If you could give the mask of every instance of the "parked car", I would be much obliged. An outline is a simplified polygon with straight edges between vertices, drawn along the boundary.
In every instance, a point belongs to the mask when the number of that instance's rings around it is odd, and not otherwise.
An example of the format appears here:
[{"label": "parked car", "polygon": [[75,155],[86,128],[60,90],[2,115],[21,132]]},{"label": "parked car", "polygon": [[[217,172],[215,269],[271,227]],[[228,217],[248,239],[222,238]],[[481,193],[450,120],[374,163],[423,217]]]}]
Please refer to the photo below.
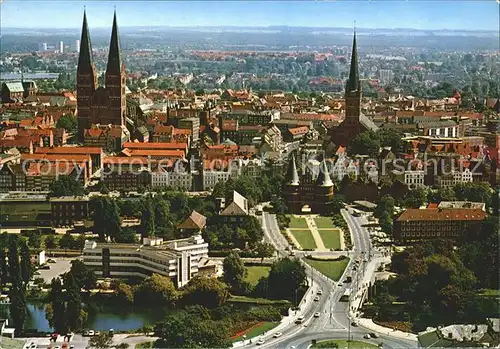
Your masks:
[{"label": "parked car", "polygon": [[88,330],[83,332],[83,336],[89,336],[89,331]]},{"label": "parked car", "polygon": [[263,345],[265,342],[265,340],[263,339],[259,339],[256,344],[259,345]]},{"label": "parked car", "polygon": [[315,314],[314,312],[314,317],[316,318],[320,317],[320,312],[316,312]]},{"label": "parked car", "polygon": [[94,334],[94,336],[99,336],[100,335],[100,331],[95,331]]},{"label": "parked car", "polygon": [[358,326],[357,322],[353,321],[351,324],[351,326],[356,327]]},{"label": "parked car", "polygon": [[338,284],[339,287],[342,287],[343,285],[342,281],[341,283],[340,281]]},{"label": "parked car", "polygon": [[370,339],[371,338],[370,333],[369,335],[368,333],[364,335],[363,338],[368,339]]},{"label": "parked car", "polygon": [[322,290],[318,290],[317,293],[317,295],[322,295],[323,294]]},{"label": "parked car", "polygon": [[303,316],[299,316],[295,322],[296,324],[300,324],[304,321],[305,317]]},{"label": "parked car", "polygon": [[93,330],[89,330],[88,332],[88,336],[94,336],[95,335],[95,331]]},{"label": "parked car", "polygon": [[379,335],[373,332],[372,332],[370,333],[369,333],[372,339],[373,338],[379,338]]},{"label": "parked car", "polygon": [[278,338],[282,336],[283,334],[280,332],[276,332],[273,336],[274,338]]}]

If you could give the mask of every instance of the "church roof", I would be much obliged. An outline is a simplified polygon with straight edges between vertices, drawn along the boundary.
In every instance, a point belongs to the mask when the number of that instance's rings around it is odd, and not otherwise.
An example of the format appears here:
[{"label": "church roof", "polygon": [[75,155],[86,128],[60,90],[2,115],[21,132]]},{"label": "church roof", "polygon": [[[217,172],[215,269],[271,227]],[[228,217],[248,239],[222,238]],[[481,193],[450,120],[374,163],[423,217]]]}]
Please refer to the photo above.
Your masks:
[{"label": "church roof", "polygon": [[356,42],[356,35],[354,32],[354,34],[351,59],[350,70],[349,76],[346,88],[346,92],[359,91],[360,89],[360,85],[358,65],[357,45]]},{"label": "church roof", "polygon": [[288,164],[288,168],[286,178],[286,184],[290,186],[299,186],[299,177],[296,165],[295,156],[293,153],[291,159]]},{"label": "church roof", "polygon": [[112,33],[111,38],[109,52],[107,67],[106,72],[107,73],[118,75],[121,73],[121,67],[122,63],[120,47],[119,40],[118,28],[117,23],[116,11],[115,10],[113,21]]},{"label": "church roof", "polygon": [[92,49],[90,37],[88,27],[86,13],[84,10],[84,14],[82,27],[82,31],[80,43],[80,50],[78,62],[78,70],[81,71],[90,68],[93,64]]},{"label": "church roof", "polygon": [[318,176],[316,181],[316,185],[320,187],[329,187],[333,186],[333,183],[330,177],[328,167],[325,160],[323,159],[321,163]]}]

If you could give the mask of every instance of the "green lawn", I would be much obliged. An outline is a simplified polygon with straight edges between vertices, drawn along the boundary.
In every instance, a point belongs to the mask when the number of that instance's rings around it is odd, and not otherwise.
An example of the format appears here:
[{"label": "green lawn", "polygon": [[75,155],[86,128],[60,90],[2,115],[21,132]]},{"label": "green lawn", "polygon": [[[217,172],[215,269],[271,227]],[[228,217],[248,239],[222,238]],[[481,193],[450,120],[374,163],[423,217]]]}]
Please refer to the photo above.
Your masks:
[{"label": "green lawn", "polygon": [[304,218],[290,216],[290,223],[289,228],[304,228],[308,229],[308,227],[307,223]]},{"label": "green lawn", "polygon": [[339,249],[340,247],[340,230],[338,229],[319,229],[318,231],[321,237],[326,248],[331,249]]},{"label": "green lawn", "polygon": [[25,341],[26,340],[17,339],[13,339],[6,337],[2,337],[1,340],[1,345],[0,347],[4,349],[22,349],[24,345]]},{"label": "green lawn", "polygon": [[154,346],[155,342],[153,341],[149,342],[145,342],[139,343],[135,345],[135,349],[147,349],[154,348]]},{"label": "green lawn", "polygon": [[261,278],[264,277],[268,277],[271,266],[249,266],[245,267],[247,271],[247,274],[245,278],[246,281],[253,285],[256,285]]},{"label": "green lawn", "polygon": [[314,218],[314,219],[316,226],[317,224],[318,229],[329,229],[334,228],[333,222],[332,218],[326,217],[318,217]]},{"label": "green lawn", "polygon": [[303,249],[316,249],[316,244],[312,235],[311,231],[307,229],[308,230],[290,230],[290,231]]},{"label": "green lawn", "polygon": [[496,289],[485,289],[481,291],[480,294],[482,296],[496,297],[500,296],[500,290]]},{"label": "green lawn", "polygon": [[332,348],[336,347],[339,348],[362,349],[366,348],[369,349],[374,348],[378,348],[378,346],[370,343],[359,341],[350,341],[349,343],[345,340],[328,340],[330,341],[326,341],[320,342],[312,346],[311,348]]},{"label": "green lawn", "polygon": [[[275,327],[280,323],[278,322],[265,322],[260,325],[253,328],[245,334],[247,339],[253,338],[259,336],[265,332],[269,331]],[[241,336],[234,339],[233,342],[235,342],[239,341],[243,339],[242,336]]]},{"label": "green lawn", "polygon": [[341,260],[317,260],[306,258],[304,260],[310,265],[317,270],[331,279],[335,281],[339,280],[349,262],[349,258],[345,258]]}]

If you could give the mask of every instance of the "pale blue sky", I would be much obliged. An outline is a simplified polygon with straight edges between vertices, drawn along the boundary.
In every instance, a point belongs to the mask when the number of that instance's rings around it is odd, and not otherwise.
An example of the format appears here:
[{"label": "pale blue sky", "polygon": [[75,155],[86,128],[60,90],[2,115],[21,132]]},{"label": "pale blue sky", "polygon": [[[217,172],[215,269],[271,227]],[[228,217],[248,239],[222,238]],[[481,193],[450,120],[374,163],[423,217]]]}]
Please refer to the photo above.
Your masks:
[{"label": "pale blue sky", "polygon": [[435,0],[431,1],[415,0],[347,0],[291,1],[181,1],[84,1],[2,0],[1,11],[1,26],[6,27],[29,28],[80,28],[84,4],[86,8],[90,28],[111,27],[113,7],[117,10],[119,25],[123,27],[142,26],[268,26],[273,25],[339,27],[351,27],[355,19],[359,28],[386,28],[499,30],[499,3],[495,0],[454,0]]}]

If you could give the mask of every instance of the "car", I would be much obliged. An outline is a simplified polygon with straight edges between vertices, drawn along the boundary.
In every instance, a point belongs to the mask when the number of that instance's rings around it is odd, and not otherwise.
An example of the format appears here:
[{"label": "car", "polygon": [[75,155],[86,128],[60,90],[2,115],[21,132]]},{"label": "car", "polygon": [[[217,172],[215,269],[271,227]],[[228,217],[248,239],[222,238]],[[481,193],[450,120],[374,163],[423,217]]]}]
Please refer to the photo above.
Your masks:
[{"label": "car", "polygon": [[299,316],[295,322],[297,324],[299,324],[303,322],[305,318],[304,316]]},{"label": "car", "polygon": [[262,345],[266,342],[265,341],[264,339],[260,339],[255,343],[258,345]]},{"label": "car", "polygon": [[364,335],[363,338],[368,339],[370,339],[371,338],[370,333],[369,335],[368,333]]},{"label": "car", "polygon": [[88,336],[94,336],[95,335],[95,331],[93,330],[89,330],[88,332]]},{"label": "car", "polygon": [[48,263],[53,263],[51,264],[56,263],[56,260],[52,259],[48,259],[47,262]]},{"label": "car", "polygon": [[343,285],[342,281],[341,283],[340,281],[338,284],[339,287],[342,287]]},{"label": "car", "polygon": [[350,324],[354,327],[357,327],[358,326],[357,322],[354,321]]},{"label": "car", "polygon": [[60,346],[55,346],[54,349],[60,349]]},{"label": "car", "polygon": [[317,295],[322,295],[323,294],[322,290],[318,290],[317,293]]},{"label": "car", "polygon": [[314,312],[314,317],[316,318],[320,317],[320,312],[316,312],[315,314]]},{"label": "car", "polygon": [[73,349],[76,347],[74,345],[70,345],[69,349]]},{"label": "car", "polygon": [[89,336],[89,331],[84,331],[83,334],[83,336]]},{"label": "car", "polygon": [[38,271],[36,271],[35,270],[34,275],[37,275],[38,276],[42,274]]},{"label": "car", "polygon": [[372,332],[370,333],[369,333],[372,339],[373,338],[379,338],[379,335],[373,332]]},{"label": "car", "polygon": [[100,335],[100,331],[95,331],[94,334],[94,336],[99,336]]},{"label": "car", "polygon": [[314,301],[319,301],[320,299],[319,295],[318,297],[317,295],[314,299]]},{"label": "car", "polygon": [[273,336],[274,338],[278,338],[282,336],[283,334],[280,332],[276,332]]}]

